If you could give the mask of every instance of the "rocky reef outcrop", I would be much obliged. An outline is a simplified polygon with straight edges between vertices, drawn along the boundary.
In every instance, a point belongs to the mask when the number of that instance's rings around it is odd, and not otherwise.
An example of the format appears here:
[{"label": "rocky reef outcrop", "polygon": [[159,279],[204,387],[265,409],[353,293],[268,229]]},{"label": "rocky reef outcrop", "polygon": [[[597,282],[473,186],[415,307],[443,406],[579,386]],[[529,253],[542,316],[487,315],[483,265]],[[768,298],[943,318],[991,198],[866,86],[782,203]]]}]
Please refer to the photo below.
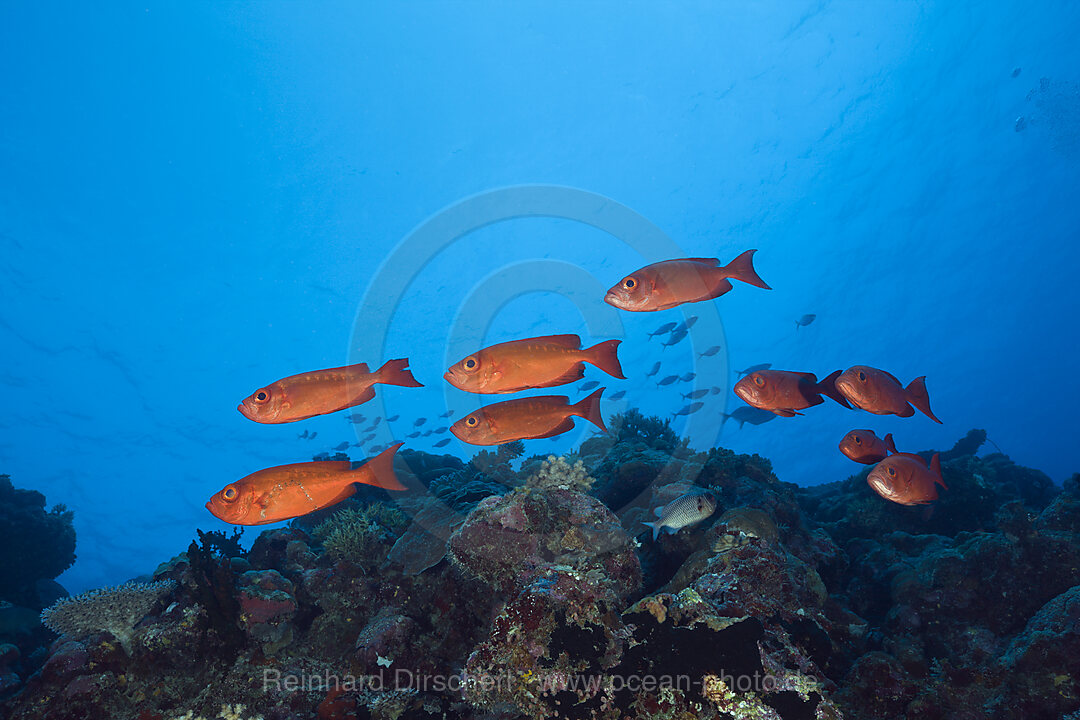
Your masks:
[{"label": "rocky reef outcrop", "polygon": [[[397,470],[426,490],[392,503],[372,489],[332,509],[259,534],[246,552],[237,537],[206,533],[149,577],[154,593],[120,632],[95,624],[56,628],[66,633],[39,650],[0,644],[0,690],[8,688],[1,712],[16,719],[110,717],[146,720],[181,718],[495,718],[683,719],[1060,718],[1080,710],[1080,476],[1058,488],[1036,470],[1019,467],[1002,454],[977,455],[985,435],[975,431],[942,455],[947,490],[932,510],[892,505],[869,490],[863,473],[829,485],[803,489],[778,480],[766,459],[716,448],[696,453],[661,420],[627,412],[569,457],[523,457],[520,443],[469,460],[402,451]],[[720,506],[711,517],[654,541],[646,525],[654,508],[701,488],[714,493]],[[38,671],[23,671],[27,651],[41,656]]]}]

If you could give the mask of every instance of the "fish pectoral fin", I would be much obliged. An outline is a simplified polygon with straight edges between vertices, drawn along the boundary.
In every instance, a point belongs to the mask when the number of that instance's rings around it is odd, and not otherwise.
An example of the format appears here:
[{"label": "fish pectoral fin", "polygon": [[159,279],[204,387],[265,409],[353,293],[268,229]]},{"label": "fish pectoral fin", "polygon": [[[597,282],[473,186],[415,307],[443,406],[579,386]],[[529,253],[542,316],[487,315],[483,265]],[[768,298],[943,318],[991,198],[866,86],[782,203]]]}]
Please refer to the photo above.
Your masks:
[{"label": "fish pectoral fin", "polygon": [[361,404],[372,400],[375,396],[375,390],[373,386],[368,386],[365,390],[356,395],[351,402],[350,406]]},{"label": "fish pectoral fin", "polygon": [[556,436],[572,430],[574,426],[574,422],[572,417],[567,417],[554,428],[545,434],[534,436],[537,439],[548,438]]},{"label": "fish pectoral fin", "polygon": [[779,409],[773,409],[772,412],[777,415],[783,417],[791,417],[803,414],[790,409],[785,409],[781,408]]},{"label": "fish pectoral fin", "polygon": [[659,506],[653,509],[654,515],[654,516],[658,518],[661,517],[664,507],[665,506]]},{"label": "fish pectoral fin", "polygon": [[914,415],[914,408],[909,404],[905,404],[904,410],[897,412],[897,416],[906,418]]}]

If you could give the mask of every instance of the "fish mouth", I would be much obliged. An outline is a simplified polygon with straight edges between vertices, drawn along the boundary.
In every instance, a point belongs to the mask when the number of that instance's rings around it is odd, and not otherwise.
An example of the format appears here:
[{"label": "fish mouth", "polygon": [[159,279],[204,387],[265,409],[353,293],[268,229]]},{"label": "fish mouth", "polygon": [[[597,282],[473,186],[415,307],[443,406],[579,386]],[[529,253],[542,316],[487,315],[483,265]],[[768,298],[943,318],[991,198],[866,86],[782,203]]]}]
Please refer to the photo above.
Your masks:
[{"label": "fish mouth", "polygon": [[615,307],[620,308],[622,307],[621,303],[621,299],[618,293],[614,290],[609,290],[606,294],[604,298],[604,302]]},{"label": "fish mouth", "polygon": [[237,409],[241,414],[250,419],[253,419],[251,412],[247,407],[245,403],[243,402],[238,404]]}]

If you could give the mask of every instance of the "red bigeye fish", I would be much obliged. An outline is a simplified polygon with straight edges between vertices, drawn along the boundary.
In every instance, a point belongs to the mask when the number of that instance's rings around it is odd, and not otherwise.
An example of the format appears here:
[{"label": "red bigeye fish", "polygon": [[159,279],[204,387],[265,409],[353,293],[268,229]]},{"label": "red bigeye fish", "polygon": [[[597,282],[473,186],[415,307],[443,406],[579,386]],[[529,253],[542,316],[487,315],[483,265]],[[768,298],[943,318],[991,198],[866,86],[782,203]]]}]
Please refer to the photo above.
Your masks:
[{"label": "red bigeye fish", "polygon": [[864,464],[874,464],[897,452],[893,440],[891,433],[882,438],[878,438],[872,430],[852,430],[846,434],[839,444],[839,448],[843,454],[853,461]]},{"label": "red bigeye fish", "polygon": [[729,279],[735,279],[765,289],[771,289],[758,275],[753,266],[752,258],[756,250],[747,250],[725,266],[720,266],[718,258],[692,258],[669,260],[649,265],[624,278],[607,292],[604,302],[624,310],[638,312],[659,311],[690,302],[695,302],[717,298],[733,288]]},{"label": "red bigeye fish", "polygon": [[375,394],[373,385],[378,383],[410,387],[422,387],[408,369],[408,359],[397,359],[388,361],[374,373],[369,372],[367,365],[363,363],[337,368],[314,371],[286,377],[256,391],[240,403],[238,410],[249,419],[262,423],[280,423],[293,422],[359,405],[372,399]]},{"label": "red bigeye fish", "polygon": [[928,465],[920,456],[899,452],[880,461],[870,472],[866,480],[872,489],[885,499],[903,505],[921,505],[930,503],[938,498],[937,484],[948,490],[942,476],[939,455],[935,453]]},{"label": "red bigeye fish", "polygon": [[295,518],[338,503],[354,494],[357,483],[370,485],[392,491],[406,490],[394,473],[393,458],[401,443],[397,443],[357,469],[352,469],[350,461],[306,462],[273,467],[258,471],[226,486],[212,497],[205,507],[214,515],[225,522],[240,525],[259,525]]},{"label": "red bigeye fish", "polygon": [[516,392],[525,389],[549,387],[576,381],[584,376],[584,363],[590,363],[618,379],[625,379],[617,355],[620,340],[610,340],[582,350],[579,336],[570,334],[539,337],[500,343],[481,350],[461,360],[449,368],[444,377],[453,387],[470,392],[487,394]]},{"label": "red bigeye fish", "polygon": [[601,388],[576,404],[570,404],[567,396],[540,396],[510,400],[494,404],[477,410],[453,424],[450,428],[451,432],[462,441],[476,445],[498,445],[517,440],[554,437],[574,428],[573,416],[585,418],[606,432],[600,408],[600,397],[605,388]]},{"label": "red bigeye fish", "polygon": [[734,393],[751,406],[772,412],[779,416],[788,417],[803,414],[796,411],[821,404],[823,394],[845,407],[850,407],[834,386],[834,381],[840,374],[839,370],[834,372],[819,382],[814,374],[808,373],[767,369],[754,371],[737,382],[734,388]]},{"label": "red bigeye fish", "polygon": [[912,405],[936,422],[942,423],[931,411],[929,399],[925,384],[925,376],[918,377],[905,388],[896,377],[885,371],[865,366],[854,366],[845,371],[836,381],[836,386],[840,393],[857,408],[879,415],[895,414],[901,417],[911,417],[914,413]]}]

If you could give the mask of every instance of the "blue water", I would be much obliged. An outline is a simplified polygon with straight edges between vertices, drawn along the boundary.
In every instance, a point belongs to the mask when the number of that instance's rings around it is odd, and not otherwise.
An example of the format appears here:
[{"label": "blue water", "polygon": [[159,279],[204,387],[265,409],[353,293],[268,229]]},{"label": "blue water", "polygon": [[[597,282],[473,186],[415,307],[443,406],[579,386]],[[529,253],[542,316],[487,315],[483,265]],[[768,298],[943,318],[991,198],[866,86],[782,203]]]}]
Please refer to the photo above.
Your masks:
[{"label": "blue water", "polygon": [[[946,448],[971,427],[982,427],[1005,453],[1060,480],[1079,469],[1075,454],[1080,250],[1080,44],[1080,6],[1063,3],[795,2],[703,4],[419,4],[299,3],[5,4],[0,10],[0,393],[0,472],[75,510],[79,560],[60,580],[74,591],[147,572],[186,546],[197,528],[221,528],[203,505],[224,484],[263,467],[307,459],[357,434],[339,414],[285,426],[257,426],[234,410],[239,400],[269,381],[304,370],[407,356],[425,389],[385,388],[360,413],[400,414],[396,435],[409,433],[414,419],[481,404],[441,382],[442,370],[478,344],[550,332],[579,332],[588,342],[622,336],[627,382],[587,373],[627,397],[604,408],[671,414],[687,401],[641,377],[658,358],[673,372],[698,371],[698,386],[731,385],[734,370],[760,362],[823,374],[858,363],[885,367],[905,382],[924,373],[940,426],[924,418],[878,418],[827,403],[806,416],[740,429],[720,417],[741,403],[726,391],[678,427],[698,449],[717,444],[770,457],[781,479],[806,485],[842,479],[855,471],[835,445],[853,427],[894,433],[901,449]],[[619,312],[601,302],[604,290],[641,264],[677,256],[730,258],[751,246],[770,292],[742,284],[717,301],[649,315]],[[702,317],[688,341],[664,351],[645,332],[692,314]],[[584,423],[559,441],[531,441],[528,453],[566,452],[592,431]],[[447,435],[430,435],[406,445],[425,450]],[[808,312],[818,320],[796,332],[793,321]],[[695,354],[716,343],[725,351],[698,361]],[[455,440],[445,450],[465,457],[473,451]]]}]

